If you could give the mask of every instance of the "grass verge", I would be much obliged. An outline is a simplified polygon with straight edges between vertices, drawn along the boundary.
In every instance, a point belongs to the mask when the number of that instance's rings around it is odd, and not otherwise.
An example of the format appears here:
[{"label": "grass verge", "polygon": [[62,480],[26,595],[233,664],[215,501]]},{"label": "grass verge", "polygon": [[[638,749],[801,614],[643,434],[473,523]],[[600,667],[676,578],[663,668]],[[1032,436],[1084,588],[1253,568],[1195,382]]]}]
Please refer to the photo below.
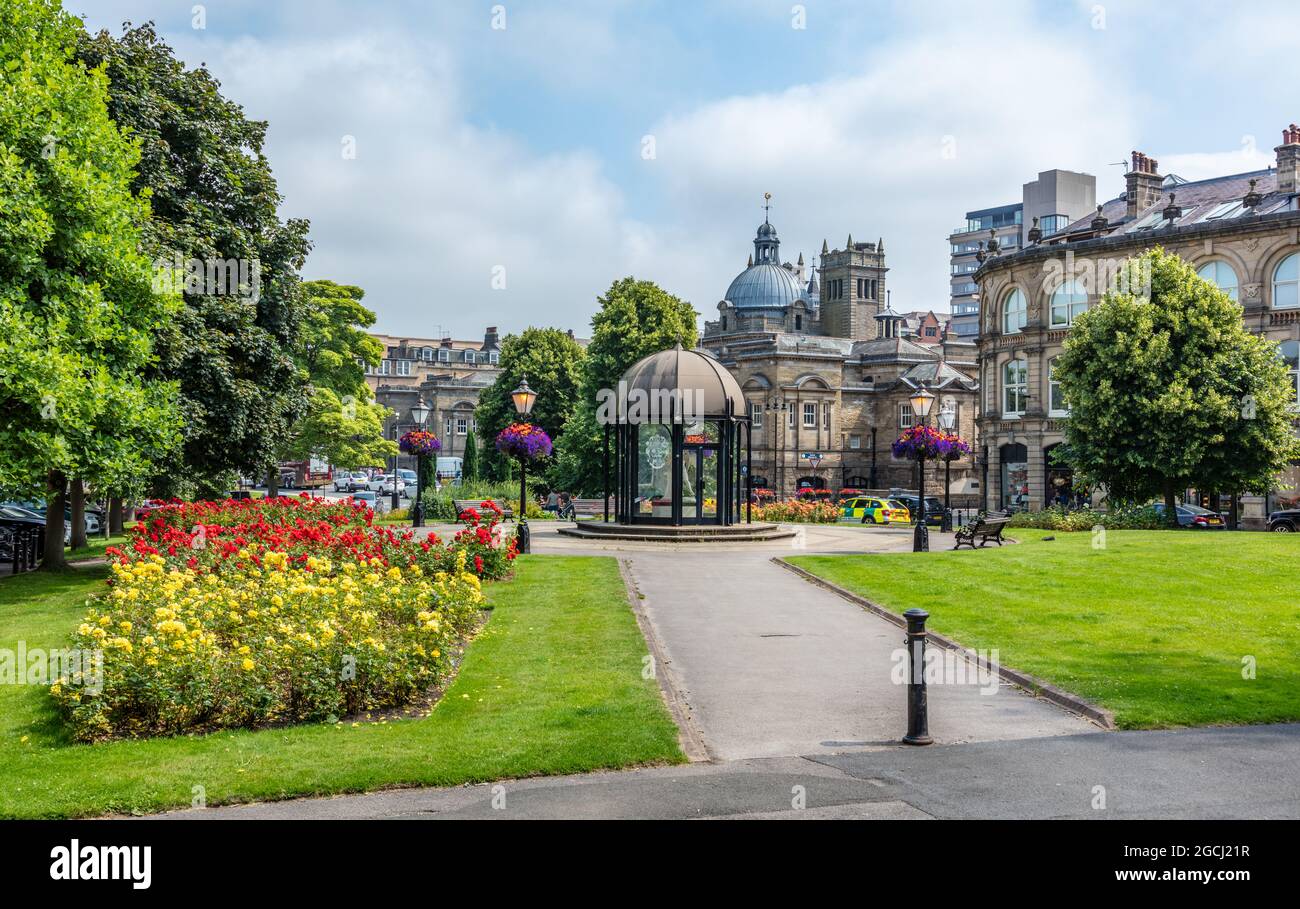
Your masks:
[{"label": "grass verge", "polygon": [[[63,733],[43,685],[0,685],[0,817],[66,817],[122,812],[141,813],[190,805],[200,791],[209,804],[362,791],[402,785],[448,785],[542,774],[559,774],[650,763],[683,761],[675,728],[655,682],[641,677],[645,649],[614,558],[531,555],[519,560],[515,578],[486,586],[493,617],[469,649],[459,674],[429,717],[380,723],[319,725],[88,745],[71,744]],[[86,598],[101,586],[107,569],[97,566],[50,575],[40,572],[0,580],[0,649],[64,647],[68,632],[80,618]]]},{"label": "grass verge", "polygon": [[1059,533],[1017,529],[1010,534],[1023,544],[979,551],[793,557],[788,561],[898,613],[916,606],[931,612],[929,627],[975,649],[997,649],[1001,663],[1029,673],[1111,710],[1121,728],[1262,723],[1300,720],[1300,598],[1294,581],[1300,541],[1289,535],[1182,531],[1109,531],[1099,549],[1089,533]]}]

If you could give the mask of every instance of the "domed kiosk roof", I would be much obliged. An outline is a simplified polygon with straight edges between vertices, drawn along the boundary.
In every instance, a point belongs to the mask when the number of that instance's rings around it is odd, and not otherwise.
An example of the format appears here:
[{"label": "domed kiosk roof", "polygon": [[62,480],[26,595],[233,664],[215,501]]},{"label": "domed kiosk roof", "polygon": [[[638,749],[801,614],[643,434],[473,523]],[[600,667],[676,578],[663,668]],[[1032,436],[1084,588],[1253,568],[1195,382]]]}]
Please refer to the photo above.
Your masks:
[{"label": "domed kiosk roof", "polygon": [[749,267],[732,281],[724,299],[739,308],[784,308],[806,296],[795,273],[781,265],[764,263]]},{"label": "domed kiosk roof", "polygon": [[[741,418],[745,412],[745,400],[739,384],[729,371],[712,357],[699,351],[684,350],[679,343],[673,348],[644,357],[627,370],[621,379],[629,396],[634,392],[645,393],[651,401],[665,399],[657,396],[676,394],[677,399],[683,404],[702,410],[695,417],[728,417]],[[662,421],[667,423],[669,416],[664,414]]]}]

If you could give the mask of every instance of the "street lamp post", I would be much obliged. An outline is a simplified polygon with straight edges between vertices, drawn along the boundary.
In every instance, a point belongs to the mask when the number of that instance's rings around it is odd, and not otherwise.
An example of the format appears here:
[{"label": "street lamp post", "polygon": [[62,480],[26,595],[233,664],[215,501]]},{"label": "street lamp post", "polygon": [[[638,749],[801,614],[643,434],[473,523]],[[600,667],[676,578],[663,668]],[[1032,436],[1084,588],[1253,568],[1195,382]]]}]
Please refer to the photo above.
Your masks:
[{"label": "street lamp post", "polygon": [[[398,478],[398,472],[400,461],[400,454],[394,453],[392,460],[392,474],[391,511],[397,511],[400,507],[400,497],[397,486]],[[399,439],[400,427],[395,413],[393,427],[393,439],[395,442]],[[378,508],[378,499],[376,499],[376,508]],[[380,485],[382,488],[382,481]]]},{"label": "street lamp post", "polygon": [[[520,504],[517,525],[518,551],[522,554],[530,553],[530,534],[526,519],[526,461],[522,456],[519,460],[520,466]],[[517,413],[522,417],[526,417],[530,414],[537,396],[535,392],[529,387],[525,375],[522,379],[520,386],[510,393]]]},{"label": "street lamp post", "polygon": [[[944,475],[945,488],[944,497],[944,511],[941,529],[944,533],[952,532],[952,514],[950,504],[950,472],[951,458],[946,457]],[[947,399],[939,411],[938,418],[941,429],[947,433],[951,433],[956,423],[956,412],[951,399]]]},{"label": "street lamp post", "polygon": [[[422,450],[417,450],[416,457],[416,490],[415,499],[412,509],[412,527],[423,527],[422,483],[424,472],[423,466],[426,455]],[[411,414],[421,430],[424,428],[431,410],[423,400],[419,398],[416,405],[411,408]],[[396,485],[396,475],[394,481]]]},{"label": "street lamp post", "polygon": [[[925,459],[925,446],[921,445],[918,462],[919,466],[918,487],[918,518],[914,534],[914,552],[929,552],[928,528],[926,522],[926,507],[924,481]],[[928,415],[935,398],[923,381],[909,399],[913,412],[917,418],[919,426],[926,427]]]}]

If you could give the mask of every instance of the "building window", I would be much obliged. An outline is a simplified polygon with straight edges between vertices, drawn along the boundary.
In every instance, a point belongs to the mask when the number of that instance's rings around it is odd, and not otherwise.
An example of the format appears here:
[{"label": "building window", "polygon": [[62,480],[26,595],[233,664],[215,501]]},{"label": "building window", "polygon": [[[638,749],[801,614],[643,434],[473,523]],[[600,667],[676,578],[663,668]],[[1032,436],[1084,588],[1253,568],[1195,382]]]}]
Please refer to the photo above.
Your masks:
[{"label": "building window", "polygon": [[861,448],[861,436],[854,434],[849,436],[849,449],[857,450]]},{"label": "building window", "polygon": [[1292,387],[1296,394],[1296,401],[1292,402],[1293,409],[1299,409],[1296,402],[1300,400],[1300,342],[1289,340],[1280,344],[1279,353],[1285,362],[1290,374]]},{"label": "building window", "polygon": [[426,346],[421,349],[421,359],[425,361],[432,361],[434,358],[434,352],[432,348]]},{"label": "building window", "polygon": [[899,425],[900,429],[907,429],[912,427],[914,422],[914,413],[910,402],[902,402],[899,407]]},{"label": "building window", "polygon": [[453,431],[453,422],[452,418],[448,417],[445,422],[445,431],[444,435],[448,437],[452,435]]},{"label": "building window", "polygon": [[823,428],[829,432],[830,428],[830,404],[826,402],[823,406]]},{"label": "building window", "polygon": [[785,404],[784,409],[787,415],[787,428],[794,428],[794,408],[792,404]]},{"label": "building window", "polygon": [[1214,284],[1234,301],[1238,301],[1238,278],[1234,269],[1224,261],[1212,261],[1201,266],[1197,272],[1200,277]]},{"label": "building window", "polygon": [[750,422],[752,429],[762,430],[763,410],[762,404],[751,402],[749,406],[750,412]]},{"label": "building window", "polygon": [[806,428],[816,428],[816,403],[805,403],[803,406],[803,426]]},{"label": "building window", "polygon": [[1028,385],[1028,362],[1024,359],[1012,359],[1005,364],[1003,370],[1003,384],[1004,396],[1003,407],[1004,417],[1018,417],[1023,415],[1026,409]]},{"label": "building window", "polygon": [[412,361],[408,360],[396,360],[396,374],[399,376],[407,376],[411,375],[412,367]]},{"label": "building window", "polygon": [[928,326],[924,329],[924,333],[926,337],[937,337],[937,328],[933,326]]},{"label": "building window", "polygon": [[1068,415],[1069,410],[1064,401],[1060,385],[1055,374],[1059,358],[1054,357],[1048,362],[1049,400],[1049,417],[1062,417]]},{"label": "building window", "polygon": [[1027,323],[1025,297],[1020,289],[1014,289],[1005,299],[1003,306],[1003,334],[1013,334],[1022,331]]},{"label": "building window", "polygon": [[382,376],[386,376],[390,374],[391,364],[392,361],[386,359],[380,362],[379,373]]},{"label": "building window", "polygon": [[728,318],[725,314],[721,318],[721,330],[726,331],[728,327]]},{"label": "building window", "polygon": [[795,331],[802,331],[802,314],[795,314]]},{"label": "building window", "polygon": [[468,364],[476,364],[476,353],[472,350],[466,350],[464,353],[464,362]]},{"label": "building window", "polygon": [[1295,308],[1300,305],[1300,253],[1292,253],[1276,267],[1273,278],[1273,308],[1277,309],[1286,308]]},{"label": "building window", "polygon": [[495,365],[499,363],[499,351],[494,350],[489,353],[489,364]]},{"label": "building window", "polygon": [[1087,309],[1088,305],[1087,295],[1077,281],[1070,280],[1063,283],[1054,291],[1051,301],[1051,327],[1062,327],[1072,325],[1075,319]]},{"label": "building window", "polygon": [[460,417],[456,419],[455,424],[456,434],[460,436],[466,435],[468,430],[468,418]]},{"label": "building window", "polygon": [[878,299],[878,294],[877,287],[878,289],[877,279],[871,279],[869,286],[869,295],[870,299],[874,300]]},{"label": "building window", "polygon": [[451,351],[447,348],[440,348],[438,351],[438,360],[441,362],[450,362],[451,356]]}]

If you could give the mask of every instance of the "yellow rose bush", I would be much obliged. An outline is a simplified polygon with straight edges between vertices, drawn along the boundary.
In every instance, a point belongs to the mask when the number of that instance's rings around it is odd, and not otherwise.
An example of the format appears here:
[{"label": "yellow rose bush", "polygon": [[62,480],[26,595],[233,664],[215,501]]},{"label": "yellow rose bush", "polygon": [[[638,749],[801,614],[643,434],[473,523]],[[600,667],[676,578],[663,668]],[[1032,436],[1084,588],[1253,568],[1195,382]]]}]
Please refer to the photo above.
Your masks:
[{"label": "yellow rose bush", "polygon": [[112,563],[108,592],[94,600],[73,637],[73,647],[102,653],[102,678],[93,687],[80,679],[59,678],[50,690],[77,741],[91,741],[336,719],[363,711],[408,704],[443,684],[452,668],[452,656],[475,628],[484,602],[480,582],[467,551],[448,552],[435,571],[426,569],[417,558],[335,557],[278,551],[252,543],[217,562],[202,565],[157,553],[124,555]]}]

